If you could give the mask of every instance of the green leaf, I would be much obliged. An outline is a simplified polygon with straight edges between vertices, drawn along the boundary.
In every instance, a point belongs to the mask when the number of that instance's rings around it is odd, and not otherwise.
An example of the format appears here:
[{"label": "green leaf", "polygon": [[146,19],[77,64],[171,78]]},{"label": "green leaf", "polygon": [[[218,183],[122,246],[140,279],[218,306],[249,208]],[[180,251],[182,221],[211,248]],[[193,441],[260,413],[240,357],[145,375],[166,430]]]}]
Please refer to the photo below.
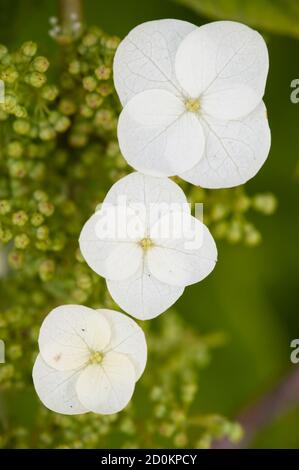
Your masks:
[{"label": "green leaf", "polygon": [[200,15],[206,16],[217,19],[227,19],[240,21],[255,27],[263,29],[275,33],[299,37],[299,4],[298,0],[214,0],[175,0],[175,1],[188,7]]}]

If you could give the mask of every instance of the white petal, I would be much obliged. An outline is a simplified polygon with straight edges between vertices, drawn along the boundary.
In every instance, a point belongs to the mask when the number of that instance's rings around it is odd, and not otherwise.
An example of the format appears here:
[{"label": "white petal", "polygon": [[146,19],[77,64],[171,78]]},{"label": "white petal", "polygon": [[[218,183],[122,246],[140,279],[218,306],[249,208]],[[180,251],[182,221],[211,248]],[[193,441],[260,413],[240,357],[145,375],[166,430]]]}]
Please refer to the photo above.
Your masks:
[{"label": "white petal", "polygon": [[175,62],[177,78],[187,94],[193,97],[202,96],[202,106],[207,113],[221,119],[237,118],[245,115],[252,111],[260,102],[264,94],[265,87],[269,64],[267,47],[263,38],[258,32],[240,23],[228,21],[218,21],[200,27],[192,32],[183,40],[178,49]]},{"label": "white petal", "polygon": [[44,320],[40,330],[39,341],[39,346],[41,355],[48,365],[58,370],[70,370],[81,367],[87,362],[90,354],[90,350],[103,350],[110,341],[111,333],[111,329],[109,323],[103,315],[101,315],[96,311],[87,307],[79,305],[65,305],[56,308],[50,312]]},{"label": "white petal", "polygon": [[143,173],[133,172],[115,183],[108,192],[103,203],[110,203],[115,205],[121,201],[126,200],[128,205],[135,205],[136,207],[140,204],[144,207],[147,213],[147,218],[150,224],[167,212],[174,210],[176,211],[180,209],[190,213],[190,207],[184,192],[178,185],[168,178],[160,178],[142,174]]},{"label": "white petal", "polygon": [[40,355],[38,355],[33,368],[33,378],[34,386],[39,397],[43,404],[49,409],[54,412],[69,415],[82,414],[87,412],[86,408],[79,402],[75,388],[76,382],[81,371],[57,371],[46,364]]},{"label": "white petal", "polygon": [[138,380],[144,371],[147,359],[147,346],[144,332],[136,322],[128,316],[113,310],[101,309],[100,311],[105,317],[109,321],[112,333],[110,342],[106,349],[107,350],[124,354],[128,356],[135,368],[136,376],[136,381]]},{"label": "white petal", "polygon": [[150,90],[139,94],[130,100],[120,115],[118,125],[118,136],[120,148],[124,157],[132,167],[146,174],[150,174],[154,176],[172,176],[191,168],[197,163],[202,156],[204,147],[204,136],[201,124],[194,113],[186,112],[183,101],[166,91]]},{"label": "white petal", "polygon": [[83,370],[78,379],[76,386],[77,394],[79,399],[87,409],[96,413],[105,414],[111,414],[119,412],[126,407],[132,396],[134,391],[136,375],[134,367],[129,358],[122,354],[113,352],[110,352],[105,355],[101,365],[90,365]]},{"label": "white petal", "polygon": [[[107,210],[107,215],[106,219],[102,218],[102,211],[99,211],[92,215],[85,224],[81,232],[79,240],[80,248],[81,252],[87,263],[96,273],[104,277],[115,280],[122,280],[128,278],[137,271],[141,263],[142,257],[142,250],[136,241],[132,241],[133,238],[140,239],[144,236],[145,230],[144,222],[137,216],[127,216],[120,211],[118,216],[117,207],[112,210]],[[105,223],[105,219],[110,228],[106,235],[102,229]],[[120,207],[121,211],[126,207]]]},{"label": "white petal", "polygon": [[184,287],[171,286],[160,281],[153,276],[145,265],[144,268],[140,268],[139,272],[129,279],[121,282],[111,281],[107,281],[107,287],[113,299],[124,311],[138,319],[143,320],[148,320],[156,317],[165,311],[174,304],[183,293]]},{"label": "white petal", "polygon": [[271,141],[271,136],[267,118],[265,105],[262,102],[250,115],[242,119],[230,121],[221,121],[210,118],[206,120],[205,126],[206,140],[206,146],[203,158],[193,169],[179,176],[196,185],[207,188],[227,188],[237,186],[243,184],[256,175],[266,160],[270,149]]},{"label": "white petal", "polygon": [[214,268],[217,260],[217,249],[213,238],[206,226],[197,219],[188,214],[180,213],[162,217],[151,230],[151,237],[155,245],[147,251],[148,266],[151,273],[158,279],[163,282],[176,286],[186,286],[200,281],[206,277]]},{"label": "white petal", "polygon": [[146,22],[134,28],[121,43],[116,52],[114,60],[114,81],[116,89],[123,106],[136,94],[149,89],[164,89],[177,94],[179,88],[174,71],[174,59],[178,46],[184,37],[196,27],[184,21],[169,19]]}]

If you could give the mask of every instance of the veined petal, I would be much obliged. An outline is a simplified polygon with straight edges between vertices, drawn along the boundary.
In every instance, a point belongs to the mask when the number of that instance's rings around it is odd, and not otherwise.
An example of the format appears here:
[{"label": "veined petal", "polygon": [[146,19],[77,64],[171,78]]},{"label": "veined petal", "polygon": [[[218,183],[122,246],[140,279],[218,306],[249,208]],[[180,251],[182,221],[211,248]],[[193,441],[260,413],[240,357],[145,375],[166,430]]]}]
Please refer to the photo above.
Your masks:
[{"label": "veined petal", "polygon": [[159,218],[166,212],[173,210],[177,211],[180,209],[190,213],[190,207],[184,192],[178,185],[168,178],[160,178],[142,174],[143,173],[133,172],[115,183],[108,192],[104,200],[104,204],[108,203],[116,205],[125,200],[128,205],[132,207],[133,205],[137,208],[139,204],[144,208],[147,213],[147,220],[150,225]]},{"label": "veined petal", "polygon": [[145,221],[133,213],[130,207],[122,206],[108,206],[105,210],[101,210],[92,215],[85,224],[81,232],[79,240],[80,250],[88,265],[98,274],[104,277],[115,280],[122,280],[127,278],[134,274],[138,269],[141,263],[142,257],[142,250],[136,241],[142,239],[145,235],[146,226]]},{"label": "veined petal", "polygon": [[169,19],[160,20],[147,22],[137,26],[128,34],[120,44],[115,55],[113,68],[114,70],[114,81],[116,89],[123,106],[136,94],[149,89],[162,89],[167,90],[173,93],[178,93],[179,88],[174,71],[174,59],[178,46],[184,37],[196,27],[184,21]]},{"label": "veined petal", "polygon": [[165,311],[173,305],[183,293],[184,287],[171,286],[160,281],[153,276],[149,271],[146,262],[143,267],[133,276],[125,281],[120,282],[112,281],[107,281],[107,287],[114,301],[126,312],[136,318],[142,320],[148,320],[156,317]]},{"label": "veined petal", "polygon": [[206,121],[203,124],[205,129],[206,139],[206,145],[203,158],[193,169],[180,175],[183,179],[196,185],[206,188],[227,188],[237,186],[245,183],[253,177],[260,169],[266,160],[270,150],[271,141],[271,137],[266,110],[263,101],[251,114],[242,119],[227,121],[222,121],[206,117]]},{"label": "veined petal", "polygon": [[234,119],[244,116],[252,111],[260,102],[264,94],[269,64],[267,46],[261,35],[256,31],[241,23],[229,21],[217,21],[203,26],[191,32],[181,43],[176,54],[175,67],[178,80],[188,95],[201,98],[204,111],[215,117],[222,119]]},{"label": "veined petal", "polygon": [[47,365],[40,355],[38,355],[33,368],[33,381],[35,389],[40,399],[45,406],[52,411],[63,414],[70,415],[82,414],[88,411],[80,402],[77,397],[75,386],[79,375],[81,371],[59,371]]},{"label": "veined petal", "polygon": [[123,110],[119,118],[118,127],[118,136],[120,148],[124,157],[132,167],[146,174],[157,176],[171,176],[191,168],[199,161],[202,156],[204,147],[204,136],[201,124],[195,114],[186,111],[184,102],[169,92],[157,90],[150,90],[139,94],[132,98]]},{"label": "veined petal", "polygon": [[129,358],[123,354],[112,352],[106,353],[101,364],[97,365],[90,365],[85,368],[80,375],[77,382],[76,387],[77,394],[79,399],[87,409],[96,413],[105,414],[111,414],[119,412],[126,407],[132,396],[134,391],[136,376],[135,368]]},{"label": "veined petal", "polygon": [[41,356],[48,365],[58,370],[72,370],[82,367],[88,360],[91,350],[102,350],[106,347],[110,340],[111,332],[110,324],[103,315],[101,315],[96,311],[87,307],[79,305],[65,305],[56,308],[49,313],[44,320],[41,327],[39,337],[39,345]]},{"label": "veined petal", "polygon": [[200,281],[206,277],[214,269],[217,259],[217,249],[214,240],[207,227],[197,219],[188,214],[180,213],[165,215],[151,228],[151,238],[154,244],[147,252],[147,258],[149,270],[156,278],[165,283],[176,286],[186,286]]},{"label": "veined petal", "polygon": [[136,322],[128,316],[114,310],[102,309],[98,311],[104,315],[107,320],[109,321],[112,333],[110,342],[106,349],[106,350],[124,354],[129,358],[135,367],[136,377],[136,381],[138,380],[144,371],[147,359],[147,346],[144,332]]}]

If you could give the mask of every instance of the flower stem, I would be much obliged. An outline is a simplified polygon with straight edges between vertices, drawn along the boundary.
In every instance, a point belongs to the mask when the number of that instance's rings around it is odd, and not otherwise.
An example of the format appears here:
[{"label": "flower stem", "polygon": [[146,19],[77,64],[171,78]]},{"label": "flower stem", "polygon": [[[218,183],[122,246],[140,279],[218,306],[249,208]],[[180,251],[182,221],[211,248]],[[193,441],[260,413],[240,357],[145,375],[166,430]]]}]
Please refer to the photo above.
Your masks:
[{"label": "flower stem", "polygon": [[78,21],[82,22],[82,16],[83,18],[82,9],[82,0],[59,0],[60,14],[60,18],[62,26],[66,30],[70,28],[74,17],[76,17]]}]

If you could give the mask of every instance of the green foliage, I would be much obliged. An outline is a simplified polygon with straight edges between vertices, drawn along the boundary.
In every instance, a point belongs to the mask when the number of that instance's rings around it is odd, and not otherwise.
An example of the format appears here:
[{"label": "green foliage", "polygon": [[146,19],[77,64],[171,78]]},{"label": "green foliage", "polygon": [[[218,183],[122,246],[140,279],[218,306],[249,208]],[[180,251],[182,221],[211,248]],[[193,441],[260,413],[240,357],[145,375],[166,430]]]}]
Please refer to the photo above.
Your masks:
[{"label": "green foliage", "polygon": [[[116,137],[116,127],[120,106],[112,83],[112,61],[119,39],[105,34],[97,28],[83,29],[75,40],[57,39],[63,45],[59,58],[53,65],[57,78],[55,84],[49,81],[48,68],[52,61],[40,54],[36,44],[31,41],[24,43],[17,51],[10,53],[5,46],[0,46],[0,77],[6,84],[6,102],[0,106],[0,169],[1,173],[0,190],[1,294],[0,337],[7,344],[6,363],[0,367],[0,447],[209,447],[212,440],[219,437],[240,438],[241,432],[239,426],[216,414],[207,414],[196,409],[195,402],[201,370],[209,365],[212,349],[224,342],[221,334],[201,335],[186,323],[172,310],[157,320],[142,325],[146,330],[149,346],[149,365],[127,410],[115,416],[103,417],[90,414],[79,417],[64,417],[48,411],[39,403],[32,386],[31,371],[37,352],[38,331],[44,317],[54,306],[70,303],[80,303],[96,308],[117,308],[107,293],[104,280],[89,269],[78,250],[78,236],[83,225],[114,182],[130,171],[120,153]],[[247,195],[244,188],[220,191],[204,190],[180,182],[192,202],[205,202],[205,219],[215,236],[233,243],[242,242],[253,247],[260,242],[261,235],[249,219],[250,209],[271,215],[277,204],[272,194]],[[29,397],[30,416],[27,423],[24,416],[16,416],[15,403],[24,403],[26,392]]]},{"label": "green foliage", "polygon": [[292,36],[299,37],[299,4],[297,0],[205,0],[174,0],[181,4],[190,8],[201,15],[222,20],[226,19],[239,21],[255,27],[264,29],[274,33],[285,34]]}]

